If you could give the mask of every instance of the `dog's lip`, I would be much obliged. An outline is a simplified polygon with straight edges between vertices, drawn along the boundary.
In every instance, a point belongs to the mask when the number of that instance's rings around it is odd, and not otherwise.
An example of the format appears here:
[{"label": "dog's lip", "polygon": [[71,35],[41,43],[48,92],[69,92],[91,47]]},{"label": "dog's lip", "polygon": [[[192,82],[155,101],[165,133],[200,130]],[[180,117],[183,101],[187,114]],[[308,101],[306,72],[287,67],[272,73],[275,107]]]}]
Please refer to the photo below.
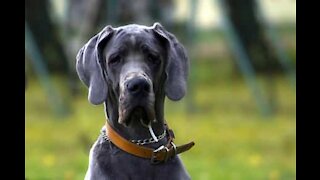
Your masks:
[{"label": "dog's lip", "polygon": [[[123,124],[126,126],[128,126],[131,122],[132,118],[131,117],[135,115],[140,115],[140,117],[138,117],[139,122],[141,122],[140,119],[146,124],[149,124],[149,122],[155,119],[155,113],[153,109],[143,106],[135,106],[137,107],[133,107],[124,111],[121,117],[122,119],[119,120],[119,123]],[[138,114],[135,114],[136,113]]]}]

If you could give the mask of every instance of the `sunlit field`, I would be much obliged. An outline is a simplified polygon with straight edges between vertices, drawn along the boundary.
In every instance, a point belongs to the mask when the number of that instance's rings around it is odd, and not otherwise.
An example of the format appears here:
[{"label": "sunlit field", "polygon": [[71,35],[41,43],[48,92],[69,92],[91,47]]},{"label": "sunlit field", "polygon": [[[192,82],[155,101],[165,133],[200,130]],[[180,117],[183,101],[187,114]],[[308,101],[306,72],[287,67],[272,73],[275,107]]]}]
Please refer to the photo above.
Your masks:
[{"label": "sunlit field", "polygon": [[[230,64],[223,61],[205,61],[193,64],[189,86],[189,93],[182,101],[173,102],[166,99],[165,116],[176,137],[175,141],[177,145],[194,140],[196,145],[190,150],[180,155],[192,178],[196,180],[229,179],[242,180],[255,179],[286,180],[296,179],[296,103],[295,90],[284,75],[278,74],[273,81],[275,112],[268,116],[262,116],[249,88],[241,75],[235,75],[232,71]],[[100,128],[104,125],[105,121],[104,109],[103,105],[95,106],[90,104],[87,100],[87,89],[81,84],[80,93],[74,97],[68,96],[67,86],[63,77],[53,75],[52,79],[57,90],[65,97],[64,102],[67,102],[70,109],[68,115],[62,117],[53,113],[48,96],[36,77],[28,78],[28,85],[25,95],[26,135],[25,148],[26,178],[31,180],[36,179],[83,179],[87,168],[89,149],[99,135]],[[259,86],[265,90],[267,85],[265,77],[259,76]]]}]

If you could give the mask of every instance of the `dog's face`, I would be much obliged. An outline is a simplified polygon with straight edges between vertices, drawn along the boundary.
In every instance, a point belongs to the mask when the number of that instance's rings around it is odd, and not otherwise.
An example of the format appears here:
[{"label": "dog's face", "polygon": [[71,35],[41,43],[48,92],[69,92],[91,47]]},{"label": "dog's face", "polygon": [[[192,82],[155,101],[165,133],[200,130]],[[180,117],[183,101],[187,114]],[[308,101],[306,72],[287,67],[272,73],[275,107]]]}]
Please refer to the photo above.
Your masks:
[{"label": "dog's face", "polygon": [[167,32],[160,24],[156,23],[151,27],[136,25],[129,25],[116,28],[109,26],[105,28],[97,35],[89,40],[89,41],[79,52],[77,56],[77,71],[80,78],[89,88],[89,101],[94,104],[99,104],[107,100],[108,93],[117,101],[118,107],[118,122],[127,126],[132,118],[142,120],[144,124],[156,120],[155,107],[155,97],[164,92],[171,100],[179,100],[184,96],[186,89],[186,82],[188,66],[188,60],[183,47],[176,39],[173,35]]},{"label": "dog's face", "polygon": [[145,29],[138,26],[134,26],[126,26],[116,30],[114,29],[113,35],[104,49],[103,54],[105,65],[109,80],[112,85],[112,89],[118,97],[117,97],[119,104],[118,109],[119,115],[118,119],[119,123],[127,125],[131,119],[141,119],[146,124],[155,119],[155,110],[154,106],[156,93],[159,89],[161,75],[164,74],[163,69],[166,59],[165,42],[151,29]]}]

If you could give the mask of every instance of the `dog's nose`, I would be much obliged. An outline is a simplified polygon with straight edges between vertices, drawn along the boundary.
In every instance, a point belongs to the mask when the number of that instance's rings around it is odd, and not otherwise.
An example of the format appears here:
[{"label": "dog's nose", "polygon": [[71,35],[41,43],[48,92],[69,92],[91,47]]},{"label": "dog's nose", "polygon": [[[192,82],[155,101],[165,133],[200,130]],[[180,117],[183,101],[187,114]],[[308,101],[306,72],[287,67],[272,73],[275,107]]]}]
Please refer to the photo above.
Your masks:
[{"label": "dog's nose", "polygon": [[150,89],[150,85],[149,84],[145,79],[141,78],[135,78],[131,80],[127,83],[127,88],[130,94],[135,95],[141,94],[144,93],[149,93]]}]

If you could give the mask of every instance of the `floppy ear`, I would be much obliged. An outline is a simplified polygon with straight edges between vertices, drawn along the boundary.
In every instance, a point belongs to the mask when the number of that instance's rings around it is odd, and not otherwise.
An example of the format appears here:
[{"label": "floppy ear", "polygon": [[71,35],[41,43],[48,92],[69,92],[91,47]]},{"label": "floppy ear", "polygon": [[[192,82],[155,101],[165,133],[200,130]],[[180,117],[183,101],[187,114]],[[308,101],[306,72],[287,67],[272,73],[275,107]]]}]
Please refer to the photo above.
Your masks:
[{"label": "floppy ear", "polygon": [[183,46],[179,42],[175,36],[164,29],[160,23],[154,23],[153,28],[153,30],[167,41],[167,64],[165,68],[166,74],[167,74],[167,78],[165,84],[165,91],[168,98],[175,101],[179,100],[184,97],[184,96],[186,92],[186,87],[189,65],[189,61],[185,50]]},{"label": "floppy ear", "polygon": [[103,49],[110,38],[113,32],[113,28],[110,26],[106,26],[101,32],[90,39],[79,51],[76,57],[77,62],[76,63],[76,69],[79,77],[82,82],[87,86],[89,90],[88,95],[88,100],[93,104],[97,105],[103,103],[106,99],[108,90],[106,81],[104,77],[104,73],[102,67],[103,60],[102,53]]}]

